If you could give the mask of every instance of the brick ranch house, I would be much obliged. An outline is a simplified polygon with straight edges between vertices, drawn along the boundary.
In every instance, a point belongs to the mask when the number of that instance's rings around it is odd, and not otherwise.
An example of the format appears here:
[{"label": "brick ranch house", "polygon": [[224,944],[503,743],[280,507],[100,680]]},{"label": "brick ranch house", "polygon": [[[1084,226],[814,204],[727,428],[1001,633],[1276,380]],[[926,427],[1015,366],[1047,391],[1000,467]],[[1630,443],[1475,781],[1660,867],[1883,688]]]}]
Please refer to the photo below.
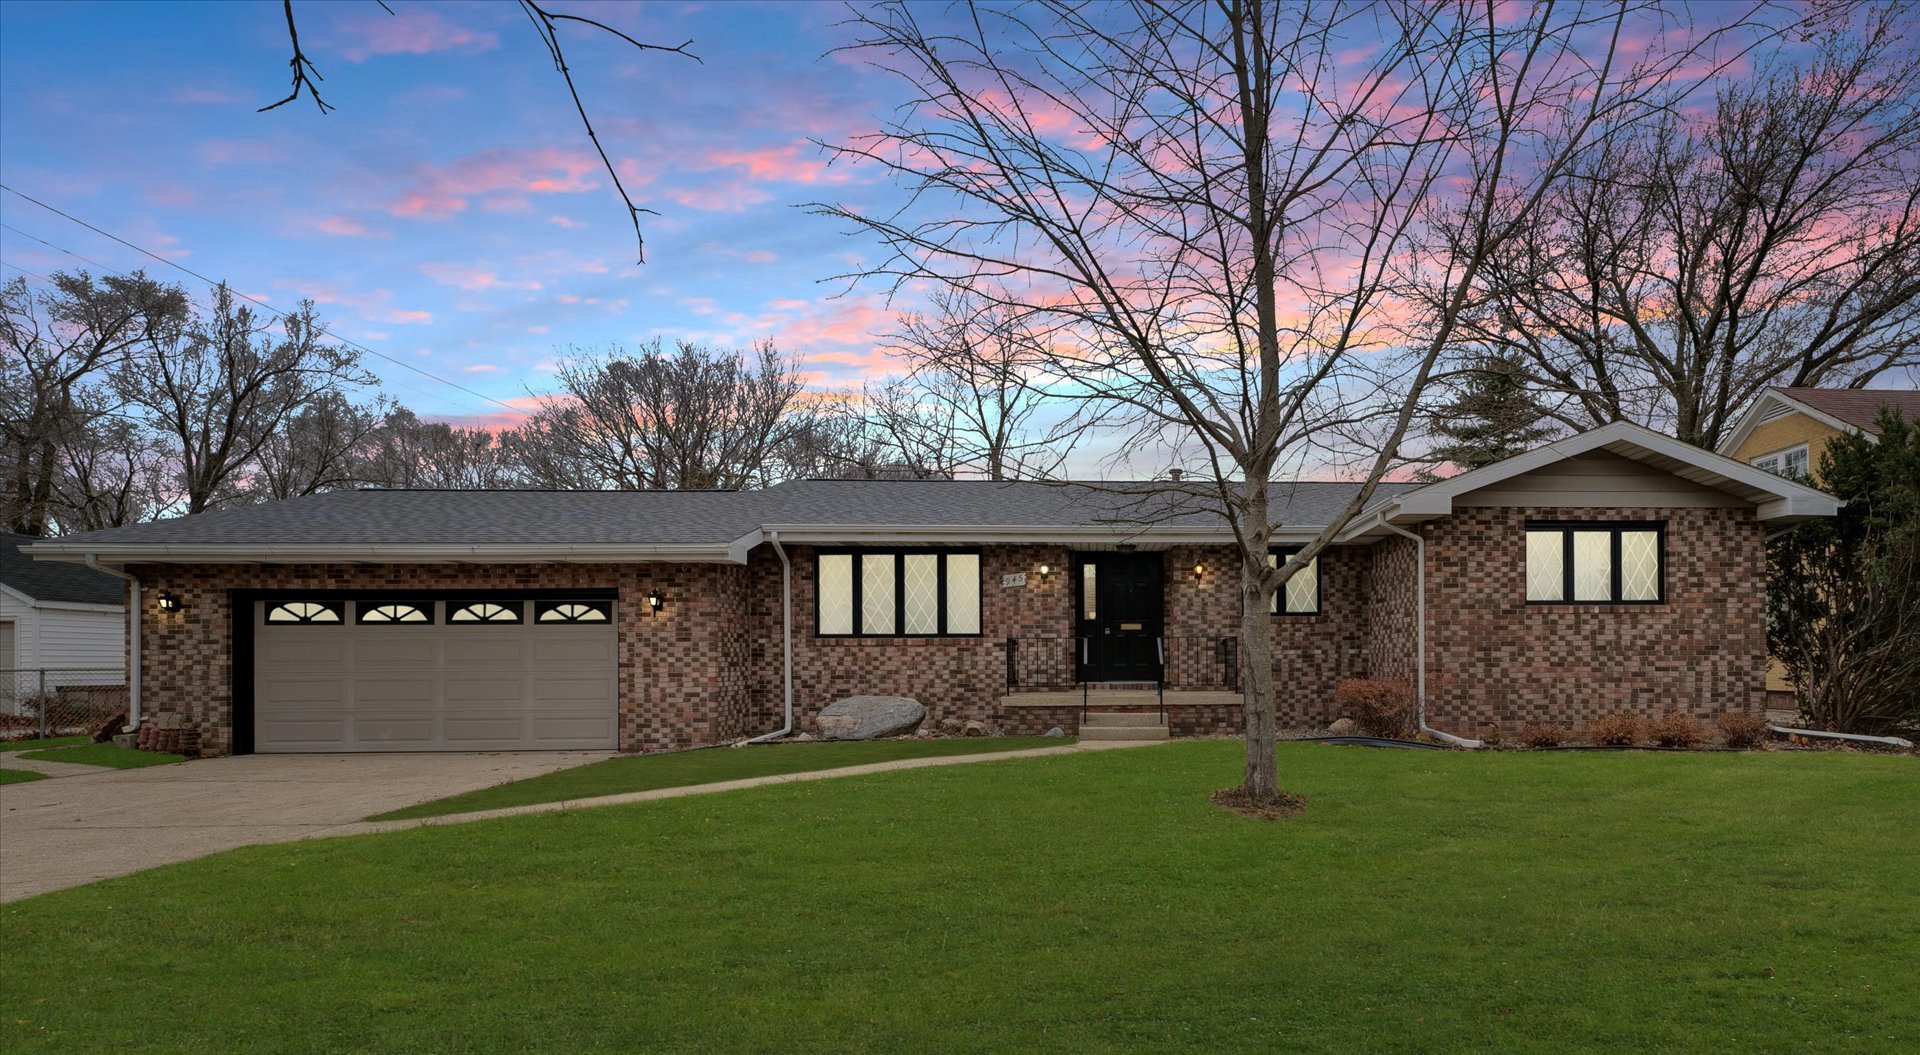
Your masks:
[{"label": "brick ranch house", "polygon": [[[1129,487],[976,481],[794,481],[756,492],[339,492],[39,542],[32,555],[118,570],[129,578],[131,681],[140,714],[163,726],[198,732],[205,753],[619,748],[632,752],[723,742],[810,723],[825,704],[851,694],[910,695],[940,717],[980,718],[1012,731],[1078,730],[1084,698],[1101,710],[1164,705],[1174,735],[1239,729],[1239,594],[1227,527],[1216,515],[1151,504]],[[1365,675],[1423,686],[1429,724],[1448,731],[1545,718],[1576,725],[1609,711],[1756,711],[1763,706],[1765,533],[1837,508],[1826,494],[1631,425],[1614,424],[1436,484],[1383,486],[1374,503],[1277,600],[1270,621],[1282,724],[1326,722],[1336,680]],[[1274,487],[1275,559],[1313,535],[1352,495],[1355,484],[1303,482]]]}]

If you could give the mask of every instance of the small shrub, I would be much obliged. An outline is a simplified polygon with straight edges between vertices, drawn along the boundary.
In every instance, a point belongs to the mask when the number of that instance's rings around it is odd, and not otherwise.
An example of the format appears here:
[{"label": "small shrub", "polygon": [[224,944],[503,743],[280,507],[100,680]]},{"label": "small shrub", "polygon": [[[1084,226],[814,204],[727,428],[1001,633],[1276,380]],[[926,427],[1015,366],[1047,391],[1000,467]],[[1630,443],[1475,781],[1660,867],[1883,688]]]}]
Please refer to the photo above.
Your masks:
[{"label": "small shrub", "polygon": [[1690,715],[1678,712],[1668,712],[1650,724],[1648,732],[1651,739],[1660,746],[1672,748],[1697,748],[1703,740],[1703,732],[1699,722]]},{"label": "small shrub", "polygon": [[1353,720],[1363,735],[1404,739],[1413,732],[1414,702],[1411,690],[1403,683],[1369,679],[1344,679],[1337,684],[1334,691],[1334,703],[1339,714]]},{"label": "small shrub", "polygon": [[1485,723],[1480,730],[1478,737],[1487,747],[1499,747],[1504,743],[1504,737],[1501,727],[1495,723]]},{"label": "small shrub", "polygon": [[1646,738],[1643,720],[1637,716],[1630,714],[1611,714],[1590,723],[1588,727],[1588,736],[1593,743],[1606,746],[1632,746]]},{"label": "small shrub", "polygon": [[1563,726],[1554,723],[1533,721],[1525,723],[1520,729],[1516,738],[1523,746],[1536,749],[1558,747],[1570,739],[1570,731]]},{"label": "small shrub", "polygon": [[1761,716],[1728,711],[1718,716],[1717,723],[1726,747],[1737,749],[1752,749],[1764,745],[1769,735],[1766,719]]}]

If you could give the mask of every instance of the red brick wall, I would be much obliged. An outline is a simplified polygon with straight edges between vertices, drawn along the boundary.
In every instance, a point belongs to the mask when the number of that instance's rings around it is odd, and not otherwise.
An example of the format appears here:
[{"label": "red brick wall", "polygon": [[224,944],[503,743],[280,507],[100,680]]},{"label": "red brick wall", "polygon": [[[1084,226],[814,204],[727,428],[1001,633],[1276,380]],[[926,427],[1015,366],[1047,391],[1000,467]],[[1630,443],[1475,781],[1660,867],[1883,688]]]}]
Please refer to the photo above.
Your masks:
[{"label": "red brick wall", "polygon": [[[236,589],[486,589],[615,588],[618,592],[620,748],[632,751],[711,744],[738,734],[748,723],[746,693],[745,570],[738,567],[694,564],[580,565],[137,565],[127,569],[142,581],[142,690],[144,711],[199,730],[205,754],[224,754],[231,750],[232,696],[231,633],[228,591]],[[161,614],[151,600],[162,589],[182,598],[182,612]],[[659,616],[649,616],[641,597],[658,588],[668,601]]]},{"label": "red brick wall", "polygon": [[[1749,509],[1657,508],[1607,510],[1542,508],[1474,508],[1421,527],[1428,540],[1429,722],[1438,728],[1470,735],[1488,721],[1510,727],[1529,720],[1550,720],[1577,726],[1616,710],[1652,716],[1674,709],[1704,717],[1730,711],[1758,713],[1764,706],[1764,531]],[[1529,519],[1662,520],[1667,522],[1667,602],[1659,605],[1529,605],[1525,603],[1524,523]],[[1383,646],[1382,658],[1400,650]]]}]

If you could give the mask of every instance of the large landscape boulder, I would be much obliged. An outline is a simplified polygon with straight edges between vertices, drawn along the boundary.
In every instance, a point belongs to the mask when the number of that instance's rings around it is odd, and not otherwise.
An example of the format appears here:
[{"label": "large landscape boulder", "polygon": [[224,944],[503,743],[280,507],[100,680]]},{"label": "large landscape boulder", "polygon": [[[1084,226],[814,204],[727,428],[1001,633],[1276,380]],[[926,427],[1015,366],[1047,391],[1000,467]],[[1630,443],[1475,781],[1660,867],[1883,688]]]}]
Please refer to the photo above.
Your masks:
[{"label": "large landscape boulder", "polygon": [[824,740],[864,740],[904,735],[913,732],[925,718],[926,710],[921,704],[909,698],[888,696],[852,696],[835,701],[820,712],[816,723]]}]

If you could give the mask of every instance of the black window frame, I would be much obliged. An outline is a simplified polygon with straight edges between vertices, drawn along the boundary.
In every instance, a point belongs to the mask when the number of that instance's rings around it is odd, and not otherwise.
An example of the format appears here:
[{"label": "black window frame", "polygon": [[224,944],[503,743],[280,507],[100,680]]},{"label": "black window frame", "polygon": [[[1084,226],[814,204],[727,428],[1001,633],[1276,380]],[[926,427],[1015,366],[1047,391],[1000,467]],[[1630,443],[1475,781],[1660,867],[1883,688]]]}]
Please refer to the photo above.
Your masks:
[{"label": "black window frame", "polygon": [[[493,626],[498,627],[528,625],[526,598],[482,597],[449,598],[445,601],[444,624],[451,627]],[[486,620],[455,621],[453,617],[456,612],[469,606],[484,603],[489,603],[512,609],[517,615],[512,621]]]},{"label": "black window frame", "polygon": [[[533,602],[531,624],[549,626],[597,626],[614,625],[614,609],[612,601],[581,598],[558,598],[547,600],[537,600]],[[560,605],[581,605],[602,612],[603,618],[598,620],[570,619],[546,620],[543,615]]]},{"label": "black window frame", "polygon": [[[407,599],[358,600],[354,605],[353,625],[421,627],[439,625],[435,602],[429,600]],[[366,616],[370,611],[395,605],[405,605],[423,612],[427,617],[424,622],[412,622],[393,620],[367,620]]]},{"label": "black window frame", "polygon": [[[340,627],[349,625],[347,605],[344,601],[302,596],[294,596],[272,600],[262,608],[261,623],[267,626],[307,626]],[[276,609],[292,603],[313,603],[333,612],[337,618],[330,621],[307,618],[298,618],[290,620],[275,620],[271,618]]]},{"label": "black window frame", "polygon": [[[1284,598],[1285,584],[1281,584],[1275,591],[1270,605],[1269,618],[1306,617],[1321,616],[1324,610],[1324,581],[1317,564],[1318,558],[1328,552],[1324,548],[1316,556],[1313,568],[1315,579],[1315,607],[1310,611],[1289,611],[1285,609]],[[1269,547],[1269,554],[1276,559],[1276,567],[1288,558],[1306,548],[1304,544],[1295,546]]]},{"label": "black window frame", "polygon": [[[1524,529],[1527,534],[1537,531],[1560,531],[1562,535],[1561,555],[1562,597],[1556,600],[1536,600],[1525,597],[1525,604],[1532,606],[1550,606],[1561,605],[1642,607],[1668,604],[1667,521],[1527,520]],[[1574,560],[1573,533],[1579,531],[1607,531],[1609,535],[1610,569],[1609,600],[1574,600]],[[1621,600],[1622,580],[1622,533],[1655,531],[1657,567],[1655,599]],[[1523,534],[1521,558],[1523,564],[1522,585],[1524,594],[1528,577],[1526,573],[1526,538]]]},{"label": "black window frame", "polygon": [[[985,564],[981,549],[964,547],[874,547],[854,548],[837,547],[817,549],[814,554],[813,600],[815,637],[830,639],[870,638],[874,639],[979,638],[985,636]],[[905,631],[905,557],[911,555],[936,555],[942,557],[937,566],[937,630],[932,633],[909,633]],[[851,606],[853,631],[845,633],[821,631],[820,560],[830,556],[847,556],[851,558],[852,574]],[[864,632],[864,593],[863,556],[890,555],[894,558],[894,631],[883,633]],[[981,581],[976,593],[979,606],[978,630],[971,632],[948,632],[948,561],[944,558],[951,555],[975,556]]]}]

